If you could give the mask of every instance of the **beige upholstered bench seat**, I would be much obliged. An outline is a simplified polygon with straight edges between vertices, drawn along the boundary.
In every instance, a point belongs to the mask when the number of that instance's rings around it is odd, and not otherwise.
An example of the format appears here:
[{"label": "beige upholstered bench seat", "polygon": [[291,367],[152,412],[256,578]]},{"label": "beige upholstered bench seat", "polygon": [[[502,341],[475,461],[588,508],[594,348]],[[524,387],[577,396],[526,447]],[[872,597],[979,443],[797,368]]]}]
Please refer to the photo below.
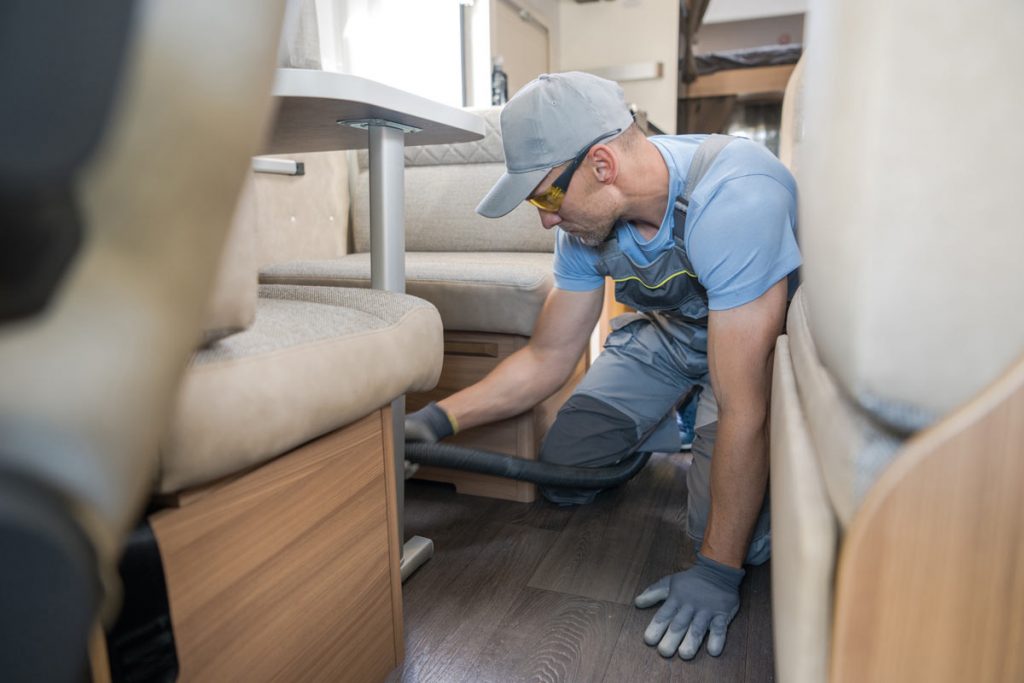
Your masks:
[{"label": "beige upholstered bench seat", "polygon": [[436,384],[442,364],[442,325],[436,309],[426,302],[407,295],[364,289],[262,285],[254,323],[245,331],[222,339],[195,354],[183,384],[175,416],[162,448],[159,491],[172,492],[202,484],[255,467],[310,440],[355,421],[407,392],[430,389]]},{"label": "beige upholstered bench seat", "polygon": [[[552,254],[524,252],[417,252],[406,254],[407,293],[431,302],[439,311],[445,329],[472,332],[488,332],[531,336],[536,319],[553,284],[551,270]],[[330,260],[292,262],[268,266],[259,273],[261,282],[271,284],[316,285],[342,287],[368,287],[370,282],[370,253],[357,253]]]}]

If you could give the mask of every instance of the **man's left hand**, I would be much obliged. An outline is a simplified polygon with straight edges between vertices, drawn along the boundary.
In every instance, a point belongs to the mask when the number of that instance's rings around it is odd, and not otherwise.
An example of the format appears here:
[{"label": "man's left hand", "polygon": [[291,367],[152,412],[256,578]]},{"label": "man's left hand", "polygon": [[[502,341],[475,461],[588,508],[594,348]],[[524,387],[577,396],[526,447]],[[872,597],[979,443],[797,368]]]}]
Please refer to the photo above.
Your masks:
[{"label": "man's left hand", "polygon": [[693,659],[705,636],[709,631],[707,649],[709,654],[717,657],[724,650],[727,628],[740,607],[739,586],[745,574],[744,570],[715,562],[698,553],[696,564],[689,569],[663,578],[643,591],[635,600],[635,607],[646,608],[665,601],[644,633],[644,640],[649,645],[658,645],[658,653],[665,657],[672,657],[676,651],[685,660]]}]

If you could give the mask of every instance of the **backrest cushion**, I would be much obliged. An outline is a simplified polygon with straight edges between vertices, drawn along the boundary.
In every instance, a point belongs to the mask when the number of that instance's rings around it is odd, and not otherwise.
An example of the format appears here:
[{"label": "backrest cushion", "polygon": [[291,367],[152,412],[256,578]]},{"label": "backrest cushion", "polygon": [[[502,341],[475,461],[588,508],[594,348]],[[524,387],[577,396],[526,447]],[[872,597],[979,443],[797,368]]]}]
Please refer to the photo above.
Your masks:
[{"label": "backrest cushion", "polygon": [[[542,229],[536,210],[524,204],[500,219],[487,219],[476,214],[475,207],[505,171],[499,124],[500,107],[477,111],[485,122],[485,137],[480,141],[456,144],[406,148],[405,197],[406,251],[485,251],[552,252],[554,248],[554,231]],[[370,248],[369,232],[368,159],[365,151],[357,153],[357,169],[351,184],[353,240],[355,252],[367,252]]]},{"label": "backrest cushion", "polygon": [[262,173],[254,173],[254,200],[257,213],[255,222],[256,242],[256,258],[260,267],[272,264],[294,261],[334,259],[347,254],[347,224],[349,207],[347,159],[344,151],[281,155],[277,157],[302,162],[305,174],[296,176]]},{"label": "backrest cushion", "polygon": [[1015,134],[1024,97],[1024,79],[1008,77],[1008,65],[1019,61],[1019,33],[1024,24],[1024,4],[993,0],[944,6],[940,13],[927,0],[869,0],[853,3],[820,3],[809,16],[803,144],[799,147],[800,233],[805,262],[803,273],[812,331],[823,364],[850,396],[876,417],[905,433],[922,427],[965,401],[995,379],[1024,351],[1024,282],[1019,263],[1024,250],[1024,193],[1020,185],[1024,137]]}]

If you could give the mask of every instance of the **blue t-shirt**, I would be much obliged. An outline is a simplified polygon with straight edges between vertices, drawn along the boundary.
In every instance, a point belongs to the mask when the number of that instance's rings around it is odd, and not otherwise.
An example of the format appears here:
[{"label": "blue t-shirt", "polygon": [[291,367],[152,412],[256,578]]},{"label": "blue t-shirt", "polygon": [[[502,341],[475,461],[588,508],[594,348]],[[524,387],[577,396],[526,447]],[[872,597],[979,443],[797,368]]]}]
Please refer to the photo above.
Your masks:
[{"label": "blue t-shirt", "polygon": [[[710,310],[722,310],[737,307],[758,298],[776,282],[790,274],[791,294],[795,283],[795,273],[801,262],[796,236],[797,213],[795,181],[784,165],[763,146],[745,139],[737,139],[723,149],[692,194],[684,228],[684,245],[700,283],[707,290]],[[645,240],[630,222],[619,222],[613,230],[623,252],[637,264],[646,265],[673,246],[674,202],[683,192],[691,158],[706,135],[650,137],[666,162],[669,173],[669,201],[659,230],[651,240]],[[561,290],[588,291],[603,285],[604,279],[597,271],[598,251],[559,229],[557,233],[554,266],[555,285]]]}]

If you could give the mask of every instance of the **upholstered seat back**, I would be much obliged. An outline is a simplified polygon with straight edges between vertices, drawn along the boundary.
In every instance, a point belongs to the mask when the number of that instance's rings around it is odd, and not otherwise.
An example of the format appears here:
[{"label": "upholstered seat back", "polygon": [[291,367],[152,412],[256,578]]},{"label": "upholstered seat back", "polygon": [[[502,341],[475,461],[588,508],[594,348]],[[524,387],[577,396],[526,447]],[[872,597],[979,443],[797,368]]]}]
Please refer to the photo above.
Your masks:
[{"label": "upholstered seat back", "polygon": [[[524,204],[500,219],[487,219],[476,214],[475,207],[505,171],[499,124],[500,107],[477,112],[485,121],[485,137],[479,141],[447,145],[406,148],[405,195],[406,250],[410,252],[449,251],[553,252],[555,232],[542,229],[536,210]],[[357,154],[358,173],[354,174],[351,185],[353,242],[356,253],[370,250],[369,232],[368,157],[365,151]]]},{"label": "upholstered seat back", "polygon": [[941,12],[924,0],[895,3],[873,0],[858,3],[820,2],[808,16],[805,112],[799,156],[800,229],[808,323],[823,365],[859,407],[895,431],[906,434],[923,427],[964,402],[1000,375],[1024,350],[1024,317],[1018,313],[1024,294],[1020,262],[1024,249],[1022,173],[1024,138],[1015,134],[1024,100],[1024,79],[1009,77],[1008,67],[1019,60],[1019,28],[1024,22],[1024,4],[994,0],[944,6]]}]

